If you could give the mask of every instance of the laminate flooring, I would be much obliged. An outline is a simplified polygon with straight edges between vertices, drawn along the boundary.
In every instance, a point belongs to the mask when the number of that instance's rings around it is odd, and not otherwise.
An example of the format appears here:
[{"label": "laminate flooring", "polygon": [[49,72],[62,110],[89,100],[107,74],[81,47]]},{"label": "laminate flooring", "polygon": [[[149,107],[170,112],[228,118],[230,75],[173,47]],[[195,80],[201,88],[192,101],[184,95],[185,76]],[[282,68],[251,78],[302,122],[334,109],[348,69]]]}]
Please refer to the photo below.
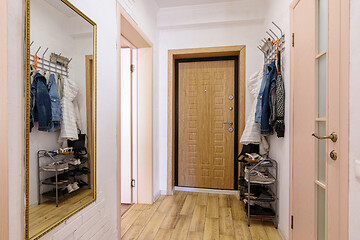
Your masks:
[{"label": "laminate flooring", "polygon": [[37,235],[69,214],[82,206],[90,202],[93,198],[93,192],[90,188],[85,190],[79,190],[80,192],[73,195],[65,200],[59,202],[58,208],[54,202],[45,202],[30,209],[29,214],[29,233],[30,237]]},{"label": "laminate flooring", "polygon": [[252,221],[248,228],[246,215],[243,203],[237,199],[235,195],[211,194],[176,191],[173,196],[160,196],[158,200],[152,205],[138,204],[133,205],[121,218],[121,237],[125,240],[135,239],[148,240],[171,240],[186,239],[193,240],[202,239],[206,240],[210,239],[219,240],[282,240],[280,234],[271,222]]}]

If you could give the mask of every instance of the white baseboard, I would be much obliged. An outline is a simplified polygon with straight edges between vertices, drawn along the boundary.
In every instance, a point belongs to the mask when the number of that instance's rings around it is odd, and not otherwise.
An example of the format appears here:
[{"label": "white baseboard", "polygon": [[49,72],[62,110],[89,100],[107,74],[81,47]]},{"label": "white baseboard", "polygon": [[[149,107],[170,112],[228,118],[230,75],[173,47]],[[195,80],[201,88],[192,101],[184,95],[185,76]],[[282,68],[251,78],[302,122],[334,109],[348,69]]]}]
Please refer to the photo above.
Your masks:
[{"label": "white baseboard", "polygon": [[161,194],[162,196],[161,191],[157,191],[159,192],[154,196],[153,201],[153,202],[157,202],[156,201],[160,196]]},{"label": "white baseboard", "polygon": [[219,194],[237,195],[238,195],[238,191],[236,190],[223,190],[213,189],[199,188],[181,187],[175,186],[174,189],[175,191],[179,191],[196,192],[204,193]]},{"label": "white baseboard", "polygon": [[288,238],[286,234],[284,234],[284,232],[282,230],[278,229],[278,231],[283,240],[288,240]]}]

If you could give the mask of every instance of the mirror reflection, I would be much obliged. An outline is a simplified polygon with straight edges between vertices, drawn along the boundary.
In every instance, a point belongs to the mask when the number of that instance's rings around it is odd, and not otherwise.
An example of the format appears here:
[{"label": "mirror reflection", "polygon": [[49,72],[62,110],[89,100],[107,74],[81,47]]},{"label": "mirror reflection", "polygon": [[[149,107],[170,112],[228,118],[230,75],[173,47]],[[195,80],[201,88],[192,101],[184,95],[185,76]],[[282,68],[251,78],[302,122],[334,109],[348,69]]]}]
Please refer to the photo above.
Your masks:
[{"label": "mirror reflection", "polygon": [[30,76],[30,131],[28,140],[29,146],[29,181],[27,185],[29,192],[27,198],[29,205],[29,216],[28,228],[30,238],[36,238],[64,219],[93,201],[95,196],[94,175],[94,151],[95,103],[93,93],[95,84],[94,73],[94,27],[76,11],[63,2],[56,0],[31,0],[30,9],[30,62],[31,69]]}]

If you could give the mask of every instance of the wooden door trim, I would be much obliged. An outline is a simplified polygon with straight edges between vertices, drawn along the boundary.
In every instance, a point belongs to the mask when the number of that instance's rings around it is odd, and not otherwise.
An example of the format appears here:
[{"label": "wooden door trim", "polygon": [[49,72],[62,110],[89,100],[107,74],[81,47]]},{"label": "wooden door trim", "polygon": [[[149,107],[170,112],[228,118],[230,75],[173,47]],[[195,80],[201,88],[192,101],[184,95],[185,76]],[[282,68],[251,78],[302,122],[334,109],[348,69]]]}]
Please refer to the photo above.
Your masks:
[{"label": "wooden door trim", "polygon": [[0,140],[0,149],[2,162],[1,160],[0,165],[1,173],[0,176],[0,217],[1,215],[0,224],[0,239],[8,239],[9,233],[9,198],[8,175],[8,101],[7,97],[8,67],[8,48],[7,13],[7,1],[0,1],[0,52],[2,53],[0,57],[0,80],[2,88],[0,90],[0,127],[1,131]]},{"label": "wooden door trim", "polygon": [[[339,135],[341,138],[341,143],[339,149],[341,154],[340,171],[340,198],[340,204],[343,210],[339,213],[341,226],[340,227],[340,235],[344,239],[348,239],[349,195],[349,112],[349,88],[350,66],[350,0],[339,0],[341,5],[340,9],[339,9],[341,17],[340,22],[341,33],[340,40],[340,76],[341,82],[339,91],[340,99],[340,130]],[[290,208],[289,215],[289,238],[293,240],[293,235],[291,225],[291,216],[293,215],[294,207],[293,203],[294,189],[294,180],[293,182],[294,171],[293,167],[294,163],[294,96],[294,61],[295,57],[293,48],[291,47],[290,56],[291,54],[290,71],[290,122],[290,179],[289,192],[290,190],[289,204]],[[295,8],[301,0],[294,0],[290,6],[290,33],[294,33],[294,26],[293,17]]]},{"label": "wooden door trim", "polygon": [[[238,46],[215,47],[207,48],[179,49],[175,50],[169,50],[168,55],[168,116],[167,137],[168,141],[167,148],[167,194],[172,196],[174,187],[175,167],[175,91],[175,59],[196,58],[221,57],[230,56],[239,56],[238,97],[238,106],[239,110],[238,113],[239,133],[243,132],[245,125],[245,99],[246,57],[246,45],[240,45]],[[239,142],[239,150],[241,146]]]},{"label": "wooden door trim", "polygon": [[[117,144],[118,148],[117,161],[117,209],[118,229],[121,230],[121,121],[120,119],[121,115],[120,111],[121,101],[120,97],[121,91],[121,77],[120,73],[121,65],[121,45],[122,37],[126,38],[138,51],[137,68],[137,75],[138,86],[143,86],[138,88],[138,147],[142,149],[138,154],[138,186],[138,203],[153,204],[153,44],[146,35],[121,5],[117,1],[117,72],[118,86],[117,93],[118,97],[117,104],[118,108],[117,119]],[[121,234],[118,234],[118,239],[121,240]]]}]

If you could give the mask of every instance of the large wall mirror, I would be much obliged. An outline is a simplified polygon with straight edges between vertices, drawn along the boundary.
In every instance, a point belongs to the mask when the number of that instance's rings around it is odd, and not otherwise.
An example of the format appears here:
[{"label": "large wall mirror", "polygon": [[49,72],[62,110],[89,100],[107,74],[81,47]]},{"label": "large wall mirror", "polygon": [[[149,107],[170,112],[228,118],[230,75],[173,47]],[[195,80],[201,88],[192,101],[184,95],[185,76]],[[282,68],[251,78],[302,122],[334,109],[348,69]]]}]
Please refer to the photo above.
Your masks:
[{"label": "large wall mirror", "polygon": [[26,53],[25,112],[25,193],[26,199],[25,222],[25,239],[38,239],[65,220],[88,205],[95,201],[96,195],[95,175],[96,121],[96,24],[66,0],[26,0]]}]

